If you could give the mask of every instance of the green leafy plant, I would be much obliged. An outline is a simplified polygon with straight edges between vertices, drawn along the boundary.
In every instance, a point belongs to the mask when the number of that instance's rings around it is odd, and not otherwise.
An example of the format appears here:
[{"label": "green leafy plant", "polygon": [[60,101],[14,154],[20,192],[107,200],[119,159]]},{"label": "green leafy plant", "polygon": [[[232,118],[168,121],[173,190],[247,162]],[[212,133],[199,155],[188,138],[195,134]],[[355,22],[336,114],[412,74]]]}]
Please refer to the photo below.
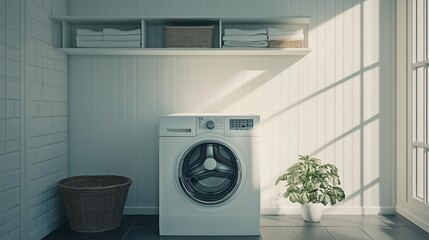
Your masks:
[{"label": "green leafy plant", "polygon": [[341,201],[345,198],[345,194],[343,190],[339,185],[341,184],[338,173],[338,169],[332,164],[322,164],[320,159],[310,157],[306,155],[303,156],[299,155],[299,161],[287,169],[286,173],[278,177],[275,183],[277,186],[281,181],[286,181],[286,190],[283,195],[284,198],[289,198],[292,203],[298,202],[302,204],[309,203],[321,203],[326,206],[329,202],[333,205]]}]

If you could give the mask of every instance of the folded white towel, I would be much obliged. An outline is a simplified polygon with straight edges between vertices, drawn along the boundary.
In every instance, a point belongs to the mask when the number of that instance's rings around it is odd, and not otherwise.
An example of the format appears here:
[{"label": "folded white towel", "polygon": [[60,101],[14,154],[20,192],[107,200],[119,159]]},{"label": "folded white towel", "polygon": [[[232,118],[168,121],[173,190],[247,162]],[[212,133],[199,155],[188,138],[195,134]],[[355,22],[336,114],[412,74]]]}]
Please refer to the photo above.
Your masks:
[{"label": "folded white towel", "polygon": [[255,35],[251,36],[241,35],[233,35],[229,36],[224,36],[223,39],[225,41],[262,41],[267,40],[267,35]]},{"label": "folded white towel", "polygon": [[287,26],[281,29],[275,28],[268,28],[268,35],[276,35],[293,34],[302,34],[304,33],[303,28],[302,28],[298,26]]},{"label": "folded white towel", "polygon": [[140,48],[142,42],[138,41],[77,41],[77,47],[99,48]]},{"label": "folded white towel", "polygon": [[103,32],[101,31],[97,31],[89,29],[84,29],[78,28],[76,31],[77,35],[98,36],[102,36],[103,34]]},{"label": "folded white towel", "polygon": [[99,41],[103,40],[103,36],[89,35],[90,36],[86,35],[78,35],[77,37],[76,35],[76,40],[79,41],[83,40],[84,41]]},{"label": "folded white towel", "polygon": [[267,34],[267,29],[260,29],[252,30],[234,29],[225,29],[224,33],[226,34],[224,35],[245,35],[249,36],[250,35],[254,35]]},{"label": "folded white towel", "polygon": [[268,47],[268,42],[266,41],[232,41],[225,41],[224,44],[226,46],[240,46],[253,47],[251,46],[260,47]]},{"label": "folded white towel", "polygon": [[271,40],[288,41],[300,40],[304,40],[304,34],[285,34],[283,35],[269,35],[268,41],[269,40]]},{"label": "folded white towel", "polygon": [[141,35],[110,35],[106,36],[106,35],[101,38],[105,41],[140,41],[141,39]]},{"label": "folded white towel", "polygon": [[103,35],[137,35],[135,34],[140,35],[141,33],[141,29],[128,30],[124,30],[109,28],[104,28],[103,31]]}]

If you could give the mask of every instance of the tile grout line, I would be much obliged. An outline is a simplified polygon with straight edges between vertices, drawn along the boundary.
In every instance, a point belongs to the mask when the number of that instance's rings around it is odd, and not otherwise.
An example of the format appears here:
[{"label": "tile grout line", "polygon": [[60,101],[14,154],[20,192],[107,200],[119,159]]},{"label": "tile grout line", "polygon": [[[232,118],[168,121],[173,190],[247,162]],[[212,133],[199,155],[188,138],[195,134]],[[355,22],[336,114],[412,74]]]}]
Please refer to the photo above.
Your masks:
[{"label": "tile grout line", "polygon": [[130,231],[132,227],[133,226],[129,226],[127,231],[120,240],[124,240],[127,235]]},{"label": "tile grout line", "polygon": [[329,234],[330,235],[332,236],[332,239],[336,240],[336,239],[333,234],[329,231],[330,230],[325,227],[327,226],[324,227]]},{"label": "tile grout line", "polygon": [[133,228],[137,221],[140,217],[140,215],[137,215],[137,216],[131,225],[129,226],[127,231],[121,239],[122,240],[124,240],[127,235],[131,230]]},{"label": "tile grout line", "polygon": [[301,239],[296,232],[293,226],[292,228],[291,226],[292,230],[297,238],[299,240]]},{"label": "tile grout line", "polygon": [[136,215],[136,218],[133,222],[130,227],[134,227],[137,221],[140,217],[140,215]]},{"label": "tile grout line", "polygon": [[[374,238],[372,238],[363,228],[362,230],[362,226],[357,227],[366,234],[370,239],[374,240]],[[384,226],[383,225],[383,227],[384,227]]]}]

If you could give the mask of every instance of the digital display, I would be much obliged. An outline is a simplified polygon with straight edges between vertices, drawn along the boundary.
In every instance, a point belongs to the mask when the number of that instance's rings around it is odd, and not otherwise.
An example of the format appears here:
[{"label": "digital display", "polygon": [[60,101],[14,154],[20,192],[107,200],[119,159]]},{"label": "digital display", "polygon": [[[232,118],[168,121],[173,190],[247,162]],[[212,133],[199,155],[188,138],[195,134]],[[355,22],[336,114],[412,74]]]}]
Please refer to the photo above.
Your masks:
[{"label": "digital display", "polygon": [[230,119],[230,130],[249,130],[253,129],[253,119]]}]

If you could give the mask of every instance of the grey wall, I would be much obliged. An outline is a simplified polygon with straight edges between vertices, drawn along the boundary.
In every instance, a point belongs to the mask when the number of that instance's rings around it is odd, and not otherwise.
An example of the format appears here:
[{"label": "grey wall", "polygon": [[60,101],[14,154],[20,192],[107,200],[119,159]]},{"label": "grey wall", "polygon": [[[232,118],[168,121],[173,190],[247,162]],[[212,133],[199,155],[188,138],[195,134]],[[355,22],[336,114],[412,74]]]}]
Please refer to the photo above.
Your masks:
[{"label": "grey wall", "polygon": [[64,220],[59,197],[56,187],[56,182],[60,179],[67,176],[67,56],[56,51],[61,39],[60,26],[49,19],[50,14],[67,14],[67,1],[0,0],[0,7],[0,190],[0,239],[40,239],[54,229]]},{"label": "grey wall", "polygon": [[253,57],[248,56],[69,56],[70,109],[69,164],[70,174],[111,173],[127,175],[134,180],[127,203],[127,213],[156,213],[158,204],[158,117],[162,114],[178,112],[250,112],[262,116],[262,213],[298,213],[297,205],[281,198],[281,187],[273,187],[276,177],[297,160],[297,154],[311,154],[338,166],[347,197],[344,202],[329,210],[328,213],[394,213],[393,174],[393,139],[394,39],[394,1],[384,0],[233,0],[148,0],[144,1],[128,0],[69,0],[69,14],[75,15],[156,16],[311,16],[308,43],[312,51],[306,57],[280,56]]}]

